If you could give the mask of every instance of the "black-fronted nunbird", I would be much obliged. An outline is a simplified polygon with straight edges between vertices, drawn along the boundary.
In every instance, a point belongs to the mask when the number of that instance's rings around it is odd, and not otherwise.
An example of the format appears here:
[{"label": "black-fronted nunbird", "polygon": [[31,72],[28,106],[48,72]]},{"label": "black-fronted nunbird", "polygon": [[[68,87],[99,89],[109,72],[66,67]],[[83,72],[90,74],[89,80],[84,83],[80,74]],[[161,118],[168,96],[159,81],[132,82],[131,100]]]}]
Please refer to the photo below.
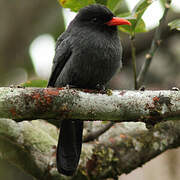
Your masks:
[{"label": "black-fronted nunbird", "polygon": [[[109,9],[102,5],[95,4],[82,8],[70,24],[65,32],[61,34],[57,41],[55,52],[55,56],[53,62],[52,73],[49,80],[48,86],[55,87],[60,87],[68,85],[79,88],[94,89],[105,86],[107,83],[121,66],[122,49],[117,30],[117,25],[130,25],[130,22],[124,19],[116,17],[113,14]],[[57,153],[57,168],[60,173],[67,175],[73,175],[77,168],[81,152],[82,140],[83,122],[80,120],[63,120],[61,124],[61,128],[58,142]]]}]

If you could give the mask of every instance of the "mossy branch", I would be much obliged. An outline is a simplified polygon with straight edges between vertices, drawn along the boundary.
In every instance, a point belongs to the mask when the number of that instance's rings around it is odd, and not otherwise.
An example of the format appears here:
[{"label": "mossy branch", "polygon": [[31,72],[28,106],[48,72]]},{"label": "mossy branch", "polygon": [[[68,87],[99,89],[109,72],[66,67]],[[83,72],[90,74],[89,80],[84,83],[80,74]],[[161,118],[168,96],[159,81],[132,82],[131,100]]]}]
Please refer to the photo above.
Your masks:
[{"label": "mossy branch", "polygon": [[[175,148],[180,146],[180,121],[166,121],[158,124],[148,130],[142,123],[124,123],[120,125],[117,123],[108,131],[100,137],[98,143],[84,143],[83,145],[81,158],[79,167],[75,175],[72,179],[82,179],[86,180],[91,179],[102,179],[110,177],[115,178],[124,173],[128,173],[141,166],[146,162],[168,149]],[[21,169],[27,173],[40,180],[47,180],[70,179],[66,177],[59,174],[56,169],[55,156],[56,158],[56,148],[58,132],[55,126],[41,120],[31,121],[32,122],[24,121],[18,123],[9,119],[0,119],[0,156]],[[122,126],[126,127],[126,130],[122,130]]]},{"label": "mossy branch", "polygon": [[[114,91],[104,94],[94,90],[82,90],[62,88],[0,88],[0,117],[3,117],[0,120],[0,157],[14,164],[37,179],[68,179],[57,173],[55,161],[58,131],[55,126],[45,121],[24,121],[42,118],[47,120],[55,124],[55,122],[59,124],[59,119],[72,119],[97,120],[101,119],[106,121],[109,120],[113,122],[138,121],[149,123],[151,127],[150,131],[145,128],[139,129],[142,125],[136,123],[128,128],[127,132],[122,131],[117,122],[114,126],[116,129],[112,128],[99,138],[99,143],[84,143],[79,169],[73,178],[76,179],[82,177],[85,179],[100,179],[108,177],[116,177],[123,173],[127,173],[138,167],[167,149],[180,146],[180,121],[176,120],[180,118],[180,91]],[[166,121],[171,118],[173,121]],[[158,121],[160,123],[154,126]]]},{"label": "mossy branch", "polygon": [[13,119],[17,121],[41,119],[45,119],[54,124],[59,124],[59,120],[64,119],[81,119],[85,121],[90,120],[96,120],[120,122],[131,121],[139,121],[148,123],[154,123],[169,119],[180,119],[180,91],[141,91],[111,91],[111,93],[105,94],[100,94],[99,92],[91,90],[81,90],[62,88],[59,89],[53,88],[0,88],[0,117]]}]

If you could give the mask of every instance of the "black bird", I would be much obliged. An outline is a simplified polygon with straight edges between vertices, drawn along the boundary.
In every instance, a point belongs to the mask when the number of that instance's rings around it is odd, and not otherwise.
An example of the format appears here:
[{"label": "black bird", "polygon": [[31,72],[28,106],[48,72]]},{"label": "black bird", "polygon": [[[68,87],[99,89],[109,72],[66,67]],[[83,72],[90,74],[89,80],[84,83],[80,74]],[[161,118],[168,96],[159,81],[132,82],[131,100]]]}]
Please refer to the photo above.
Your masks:
[{"label": "black bird", "polygon": [[[117,25],[130,25],[130,22],[124,19],[116,17],[113,14],[109,9],[102,5],[95,4],[82,8],[70,24],[65,32],[58,38],[55,51],[55,56],[53,62],[52,73],[49,80],[48,86],[55,87],[60,87],[68,85],[80,88],[85,88],[94,89],[105,86],[107,83],[121,66],[122,49],[119,37],[117,31]],[[61,128],[58,142],[57,153],[57,168],[60,173],[68,176],[73,175],[78,165],[81,152],[82,140],[83,122],[79,120],[74,121],[72,120],[63,120],[61,124]]]}]

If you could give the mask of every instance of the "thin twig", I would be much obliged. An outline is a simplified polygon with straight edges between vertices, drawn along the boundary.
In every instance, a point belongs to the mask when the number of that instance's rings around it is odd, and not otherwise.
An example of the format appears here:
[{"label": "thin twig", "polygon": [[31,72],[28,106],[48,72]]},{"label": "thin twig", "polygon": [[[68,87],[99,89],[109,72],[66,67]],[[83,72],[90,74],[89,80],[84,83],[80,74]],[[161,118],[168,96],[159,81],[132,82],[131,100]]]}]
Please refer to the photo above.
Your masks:
[{"label": "thin twig", "polygon": [[134,89],[137,90],[137,79],[136,81],[137,77],[136,64],[136,50],[134,42],[134,36],[131,36],[131,47],[132,61],[133,67],[134,81]]},{"label": "thin twig", "polygon": [[111,128],[114,124],[114,122],[110,122],[104,126],[96,131],[90,133],[86,136],[83,138],[83,142],[87,142],[92,141],[96,139],[101,135]]},{"label": "thin twig", "polygon": [[161,35],[163,30],[164,24],[166,20],[167,14],[170,7],[171,1],[172,0],[166,0],[164,13],[161,19],[160,20],[158,28],[157,28],[152,42],[151,47],[149,51],[146,55],[144,64],[143,65],[137,78],[137,88],[138,88],[142,85],[144,81],[148,70],[150,66],[150,64],[155,53],[155,52],[159,46],[161,42]]}]

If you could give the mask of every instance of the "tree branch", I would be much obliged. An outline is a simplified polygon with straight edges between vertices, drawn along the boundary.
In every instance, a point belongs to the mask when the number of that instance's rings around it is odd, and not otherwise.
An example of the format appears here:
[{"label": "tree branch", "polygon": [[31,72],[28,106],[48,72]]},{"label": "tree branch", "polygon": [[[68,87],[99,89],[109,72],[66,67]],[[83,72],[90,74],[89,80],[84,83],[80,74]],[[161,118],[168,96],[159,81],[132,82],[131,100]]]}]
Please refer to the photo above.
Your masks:
[{"label": "tree branch", "polygon": [[[160,123],[150,130],[135,131],[134,134],[129,134],[131,133],[121,134],[118,130],[118,128],[113,130],[119,132],[118,136],[111,137],[106,135],[106,142],[99,142],[97,145],[91,144],[83,148],[83,154],[81,163],[86,165],[80,166],[82,173],[84,170],[91,179],[98,179],[113,178],[117,179],[118,175],[125,173],[129,173],[136,168],[142,166],[146,162],[168,149],[175,148],[180,145],[180,121],[169,121]],[[90,148],[91,156],[88,153],[88,157],[92,157],[87,159],[87,152]]]},{"label": "tree branch", "polygon": [[[48,120],[55,119],[64,119],[107,120],[119,122],[128,121],[137,121],[148,122],[154,124],[163,120],[180,118],[180,91],[112,91],[112,93],[102,94],[95,90],[81,90],[61,88],[0,88],[0,116],[5,118],[9,117],[22,122],[18,122],[8,119],[0,119],[0,157],[16,165],[24,171],[41,180],[48,179],[68,179],[59,174],[56,169],[56,165],[55,161],[56,153],[57,136],[58,132],[54,126],[44,121],[34,121],[30,122],[22,120],[43,118]],[[118,178],[116,177],[123,173],[127,173],[140,166],[167,149],[180,146],[180,121],[175,120],[161,123],[154,126],[149,130],[145,129],[133,129],[134,133],[130,132],[131,126],[126,133],[118,128],[123,125],[115,124],[116,130],[113,128],[103,134],[99,139],[99,143],[84,144],[83,147],[79,168],[75,175],[72,179],[77,179],[81,177],[85,179],[100,179],[110,177]],[[111,131],[116,132],[116,134],[110,133]]]},{"label": "tree branch", "polygon": [[[79,167],[75,175],[72,179],[100,179],[109,178],[107,177],[115,178],[123,173],[128,173],[166,150],[180,146],[180,121],[167,121],[155,125],[152,129],[148,130],[143,127],[140,128],[140,123],[134,127],[129,125],[126,132],[122,130],[122,124],[115,124],[115,127],[102,135],[98,143],[84,143],[83,145],[81,158]],[[0,119],[0,157],[14,164],[37,179],[44,180],[49,179],[53,180],[64,179],[68,179],[68,178],[57,173],[55,162],[55,153],[58,130],[52,125],[43,121],[34,121],[30,122],[24,121],[18,123],[9,119]],[[132,124],[131,122],[126,124]]]},{"label": "tree branch", "polygon": [[162,18],[160,20],[158,28],[157,28],[152,42],[151,47],[149,51],[146,55],[146,58],[144,63],[137,78],[137,88],[139,88],[143,83],[149,67],[150,67],[150,64],[155,53],[155,52],[159,46],[161,42],[161,36],[166,19],[167,14],[170,7],[171,1],[172,0],[166,0],[165,8]]},{"label": "tree branch", "polygon": [[96,139],[101,135],[111,128],[114,124],[114,122],[108,122],[110,123],[106,124],[102,127],[95,131],[93,131],[89,133],[85,136],[83,137],[83,141],[84,143],[95,140]]},{"label": "tree branch", "polygon": [[137,86],[137,75],[136,60],[136,50],[134,40],[134,36],[132,36],[131,39],[131,47],[132,61],[133,70],[134,78],[134,89],[137,90],[138,89]]},{"label": "tree branch", "polygon": [[[55,155],[53,157],[53,151],[56,151],[56,147],[57,141],[52,135],[52,133],[50,133],[50,129],[57,133],[57,129],[52,125],[48,124],[46,131],[42,128],[44,122],[36,123],[39,121],[29,122],[25,121],[18,123],[12,120],[8,119],[0,119],[0,157],[6,160],[32,176],[38,179],[47,179],[52,177],[56,174],[50,173],[49,173],[48,169],[51,164],[51,161],[54,161]],[[55,167],[54,168],[57,175],[58,174]]]},{"label": "tree branch", "polygon": [[180,119],[180,91],[112,91],[112,95],[108,94],[100,94],[96,91],[90,90],[85,90],[79,91],[75,89],[58,88],[60,89],[52,88],[0,88],[0,117],[5,118],[10,118],[19,121],[26,120],[45,119],[55,123],[54,119],[60,120],[61,119],[73,119],[92,120],[113,121],[117,122],[134,121],[139,121],[144,122],[155,123],[160,121],[174,118],[175,119]]}]

